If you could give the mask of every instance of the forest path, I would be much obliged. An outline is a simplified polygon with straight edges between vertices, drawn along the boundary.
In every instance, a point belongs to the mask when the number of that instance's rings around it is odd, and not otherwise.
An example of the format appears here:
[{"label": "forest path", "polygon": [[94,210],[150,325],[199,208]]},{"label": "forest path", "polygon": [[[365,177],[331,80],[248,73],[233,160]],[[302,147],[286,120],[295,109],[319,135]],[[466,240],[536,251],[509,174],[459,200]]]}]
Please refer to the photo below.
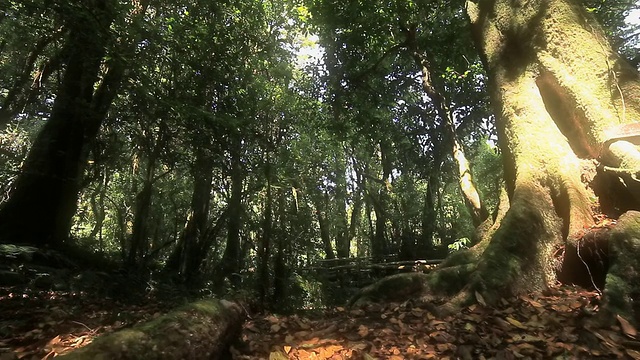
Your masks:
[{"label": "forest path", "polygon": [[450,359],[536,359],[617,358],[640,359],[640,342],[635,341],[635,330],[621,317],[612,328],[593,329],[582,326],[584,319],[598,311],[599,294],[572,287],[560,287],[544,293],[504,300],[496,307],[474,305],[453,316],[438,319],[422,307],[411,306],[410,302],[386,306],[372,305],[364,309],[350,310],[339,308],[325,311],[321,316],[312,317],[268,315],[246,321],[243,332],[244,347],[240,350],[231,349],[235,359]]},{"label": "forest path", "polygon": [[[496,308],[476,304],[452,316],[437,318],[424,308],[412,304],[370,305],[363,309],[338,308],[301,315],[284,316],[271,314],[246,319],[241,340],[231,351],[234,359],[481,359],[508,359],[531,358],[536,359],[615,358],[640,359],[640,342],[634,328],[620,317],[611,328],[589,328],[582,325],[585,319],[598,311],[599,294],[572,287],[559,287],[543,293],[502,300]],[[146,302],[142,305],[127,305],[105,298],[90,297],[84,294],[44,292],[6,293],[0,295],[0,360],[29,359],[49,359],[89,343],[96,337],[164,314],[177,304],[154,302]]]}]

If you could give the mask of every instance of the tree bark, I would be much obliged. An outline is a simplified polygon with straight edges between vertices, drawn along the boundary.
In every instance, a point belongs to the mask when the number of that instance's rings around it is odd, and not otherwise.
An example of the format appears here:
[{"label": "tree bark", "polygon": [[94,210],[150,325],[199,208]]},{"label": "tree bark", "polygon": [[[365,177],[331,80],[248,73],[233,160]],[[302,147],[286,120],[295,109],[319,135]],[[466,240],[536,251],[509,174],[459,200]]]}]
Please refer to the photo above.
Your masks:
[{"label": "tree bark", "polygon": [[429,250],[433,247],[433,239],[437,222],[436,201],[436,188],[439,184],[438,168],[431,170],[428,180],[426,192],[424,198],[424,203],[422,213],[422,233],[418,241],[416,256],[420,259],[427,259]]},{"label": "tree bark", "polygon": [[[327,218],[326,212],[328,200],[328,195],[324,192],[321,194],[312,194],[314,204],[315,202],[316,211],[315,211],[319,227],[320,235],[324,250],[326,259],[333,259],[336,257],[332,246],[329,225]],[[322,190],[316,190],[312,192],[322,192]]]},{"label": "tree bark", "polygon": [[60,359],[72,360],[105,359],[218,359],[225,358],[226,351],[232,341],[239,336],[244,316],[242,308],[236,304],[223,300],[201,300],[169,313],[154,320],[98,338],[89,345],[61,356]]},{"label": "tree bark", "polygon": [[560,248],[575,244],[581,237],[584,229],[593,225],[590,196],[581,180],[581,171],[584,164],[579,157],[597,157],[600,151],[600,143],[606,138],[604,130],[612,125],[638,116],[638,78],[611,49],[599,26],[583,10],[578,3],[570,0],[551,0],[519,3],[497,0],[466,3],[476,41],[489,75],[489,87],[495,111],[500,145],[503,153],[506,185],[512,205],[481,257],[470,281],[470,288],[485,292],[485,299],[495,300],[499,293],[518,293],[543,289],[553,284],[556,278],[552,255]]},{"label": "tree bark", "polygon": [[403,29],[408,47],[415,62],[422,72],[422,87],[431,100],[442,122],[440,126],[446,135],[446,140],[450,145],[451,154],[457,166],[458,174],[458,182],[466,206],[471,216],[474,226],[479,226],[489,215],[484,203],[481,199],[472,176],[470,164],[465,154],[462,144],[457,135],[452,111],[444,92],[444,86],[437,81],[438,78],[431,66],[432,61],[429,60],[429,54],[420,51],[417,44],[416,33],[416,27],[409,29]]},{"label": "tree bark", "polygon": [[262,225],[262,235],[258,247],[257,270],[258,274],[257,291],[260,305],[264,307],[269,294],[271,281],[270,276],[270,264],[272,240],[273,220],[272,174],[273,172],[271,161],[271,154],[268,148],[266,154],[265,174],[266,182],[266,191],[263,220]]},{"label": "tree bark", "polygon": [[9,199],[0,209],[0,241],[6,242],[27,243],[39,246],[49,245],[55,247],[60,245],[68,236],[72,218],[75,212],[79,183],[84,165],[81,161],[87,141],[96,135],[88,131],[92,127],[90,123],[96,119],[91,107],[94,87],[97,80],[106,45],[109,40],[109,27],[113,19],[112,2],[108,0],[95,0],[88,4],[83,4],[84,14],[72,14],[68,20],[69,36],[66,45],[70,52],[61,87],[54,104],[51,117],[38,135],[31,149],[20,174],[15,183]]},{"label": "tree bark", "polygon": [[349,229],[348,219],[346,210],[347,202],[346,160],[344,154],[344,150],[341,146],[337,151],[335,161],[335,171],[336,177],[335,192],[336,220],[336,236],[335,240],[337,257],[342,258],[348,258],[350,253],[350,239],[348,231]]},{"label": "tree bark", "polygon": [[224,253],[219,265],[216,281],[222,282],[227,277],[232,284],[238,284],[239,280],[240,265],[242,260],[241,255],[240,232],[242,228],[243,216],[243,209],[242,205],[244,174],[242,167],[241,150],[241,139],[235,139],[232,146],[231,173],[231,196],[228,209],[229,215],[227,225],[227,239]]},{"label": "tree bark", "polygon": [[[467,9],[476,43],[489,76],[489,86],[504,163],[505,183],[510,205],[503,218],[497,216],[498,227],[487,232],[477,245],[450,258],[436,271],[427,275],[415,275],[419,285],[413,288],[450,298],[444,310],[455,310],[476,300],[479,292],[486,303],[493,304],[501,297],[546,289],[556,282],[558,269],[554,255],[564,250],[565,264],[580,249],[594,222],[592,214],[592,192],[582,181],[583,169],[588,169],[603,150],[615,152],[628,147],[609,135],[608,131],[640,117],[640,84],[637,72],[612,50],[598,24],[573,0],[537,0],[522,2],[507,0],[467,1]],[[604,289],[604,311],[625,315],[625,319],[638,321],[640,312],[634,304],[637,294],[637,240],[639,216],[636,211],[623,215],[610,236],[608,247],[613,253],[609,260],[610,272],[606,277]],[[585,271],[583,265],[568,270],[576,272]],[[603,321],[611,321],[616,316],[605,316]],[[626,155],[639,152],[634,146]],[[632,171],[636,176],[640,169]]]},{"label": "tree bark", "polygon": [[173,261],[167,261],[167,268],[180,274],[185,282],[191,283],[197,276],[200,265],[202,262],[201,257],[208,253],[202,248],[201,243],[205,242],[207,224],[209,217],[209,208],[213,174],[213,163],[202,150],[196,149],[196,157],[194,166],[192,170],[194,180],[190,211],[187,217],[187,222],[177,246],[170,259]]}]

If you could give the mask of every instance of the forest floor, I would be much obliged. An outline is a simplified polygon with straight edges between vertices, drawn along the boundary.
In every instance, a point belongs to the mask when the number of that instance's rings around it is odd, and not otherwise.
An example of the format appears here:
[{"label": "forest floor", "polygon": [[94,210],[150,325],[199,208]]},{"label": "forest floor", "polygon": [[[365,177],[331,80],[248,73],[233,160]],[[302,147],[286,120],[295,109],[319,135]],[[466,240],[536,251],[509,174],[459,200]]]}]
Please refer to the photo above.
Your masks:
[{"label": "forest floor", "polygon": [[[635,329],[623,318],[618,318],[615,325],[608,328],[595,328],[583,325],[585,320],[598,311],[599,294],[571,287],[560,287],[544,293],[502,300],[498,307],[489,307],[478,303],[452,316],[437,318],[426,310],[409,302],[390,305],[371,305],[363,309],[338,308],[289,316],[270,314],[250,317],[245,323],[241,341],[231,349],[234,359],[502,359],[536,359],[617,358],[640,359],[640,342]],[[141,305],[129,305],[105,298],[96,298],[83,293],[43,292],[11,292],[5,287],[0,293],[0,360],[27,359],[49,359],[89,343],[96,337],[164,314],[175,304],[148,301]]]}]

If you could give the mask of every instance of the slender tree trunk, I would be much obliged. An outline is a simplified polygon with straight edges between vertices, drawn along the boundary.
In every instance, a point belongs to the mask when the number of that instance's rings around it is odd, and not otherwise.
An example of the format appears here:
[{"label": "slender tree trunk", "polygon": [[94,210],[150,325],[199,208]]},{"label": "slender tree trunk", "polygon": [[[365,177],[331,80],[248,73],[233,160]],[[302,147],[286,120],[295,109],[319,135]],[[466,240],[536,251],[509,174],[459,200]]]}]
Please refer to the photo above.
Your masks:
[{"label": "slender tree trunk", "polygon": [[289,276],[289,272],[286,260],[286,256],[287,248],[286,244],[292,242],[291,231],[287,231],[285,219],[283,218],[286,213],[286,193],[280,188],[278,198],[278,233],[275,238],[276,252],[273,269],[274,277],[273,295],[270,303],[276,304],[280,304],[287,301],[287,283]]},{"label": "slender tree trunk", "polygon": [[153,192],[153,179],[155,166],[151,164],[156,159],[149,159],[150,163],[143,182],[142,190],[136,195],[133,225],[127,260],[128,266],[135,266],[144,256],[149,240],[149,228],[150,214]]},{"label": "slender tree trunk", "polygon": [[350,240],[348,232],[349,225],[347,224],[348,219],[346,211],[347,201],[346,161],[344,154],[344,150],[340,148],[335,159],[336,187],[335,195],[336,213],[336,251],[337,257],[344,258],[348,258],[350,251]]},{"label": "slender tree trunk", "polygon": [[377,198],[375,197],[369,196],[375,215],[375,229],[371,241],[371,257],[375,260],[379,260],[390,253],[389,252],[386,234],[386,221],[387,219],[383,204],[381,202],[382,195],[379,193]]},{"label": "slender tree trunk", "polygon": [[99,234],[100,246],[100,250],[102,253],[102,230],[105,218],[106,218],[105,205],[105,200],[106,194],[110,179],[110,175],[108,170],[104,169],[102,176],[102,180],[99,185],[98,189],[92,194],[90,200],[92,211],[94,214],[95,220],[95,224],[89,237],[94,240]]},{"label": "slender tree trunk", "polygon": [[0,109],[0,129],[3,129],[22,109],[27,104],[19,99],[29,97],[25,94],[25,87],[30,77],[37,59],[41,56],[44,51],[51,43],[60,39],[64,33],[64,28],[61,28],[52,34],[43,37],[34,45],[33,49],[28,55],[23,68],[17,76]]},{"label": "slender tree trunk", "polygon": [[424,198],[424,202],[422,214],[422,233],[418,241],[418,247],[417,254],[419,258],[427,259],[429,250],[433,248],[433,239],[437,222],[436,199],[436,189],[439,185],[438,169],[432,169],[429,175],[426,192]]},{"label": "slender tree trunk", "polygon": [[182,277],[185,282],[190,283],[197,277],[199,266],[203,260],[199,259],[204,255],[200,243],[205,241],[205,233],[209,217],[209,210],[212,180],[213,176],[213,163],[201,149],[196,149],[196,157],[194,166],[192,170],[194,178],[194,186],[192,194],[191,205],[186,224],[177,246],[171,258],[173,260],[166,265],[174,268],[170,270],[177,271]]},{"label": "slender tree trunk", "polygon": [[66,46],[69,50],[69,58],[60,90],[56,98],[51,116],[37,137],[28,155],[20,175],[15,183],[9,199],[0,209],[0,241],[28,243],[38,246],[48,245],[58,247],[68,236],[72,218],[75,212],[79,184],[84,166],[82,162],[84,147],[96,134],[89,131],[96,118],[91,107],[93,96],[94,85],[97,80],[106,45],[109,41],[108,31],[113,18],[111,0],[94,0],[79,7],[85,10],[73,15],[68,19],[69,35]]},{"label": "slender tree trunk", "polygon": [[241,257],[240,230],[241,231],[243,219],[242,213],[243,213],[242,203],[243,191],[244,173],[242,167],[241,148],[240,139],[237,139],[233,145],[231,170],[231,197],[229,201],[229,214],[227,226],[227,240],[224,254],[221,260],[217,276],[219,282],[228,277],[232,284],[238,284],[239,280],[238,275],[240,271]]},{"label": "slender tree trunk", "polygon": [[266,190],[265,207],[262,230],[263,232],[260,241],[258,251],[258,293],[259,303],[264,306],[268,297],[270,288],[269,263],[271,250],[273,218],[272,199],[272,188],[271,183],[272,172],[269,152],[267,152],[266,159],[265,176],[267,181]]},{"label": "slender tree trunk", "polygon": [[362,217],[362,211],[364,201],[361,188],[362,182],[363,181],[359,181],[358,185],[358,189],[352,195],[353,201],[353,205],[349,225],[348,234],[349,246],[355,237],[357,229]]},{"label": "slender tree trunk", "polygon": [[320,200],[315,200],[316,210],[316,214],[319,226],[321,240],[323,244],[326,257],[326,259],[334,259],[335,257],[334,250],[331,242],[331,238],[329,226],[327,219],[326,212],[327,203],[326,198],[329,195],[324,194],[325,200],[324,202]]},{"label": "slender tree trunk", "polygon": [[422,70],[422,87],[433,103],[436,110],[442,122],[442,127],[451,146],[451,153],[457,166],[459,187],[461,191],[467,208],[472,218],[474,226],[479,226],[482,222],[488,218],[489,214],[484,204],[481,200],[473,179],[469,162],[465,155],[463,147],[457,136],[452,112],[450,108],[444,92],[444,86],[438,83],[436,74],[434,72],[427,54],[419,51],[416,39],[416,28],[404,29],[407,43],[416,64]]}]

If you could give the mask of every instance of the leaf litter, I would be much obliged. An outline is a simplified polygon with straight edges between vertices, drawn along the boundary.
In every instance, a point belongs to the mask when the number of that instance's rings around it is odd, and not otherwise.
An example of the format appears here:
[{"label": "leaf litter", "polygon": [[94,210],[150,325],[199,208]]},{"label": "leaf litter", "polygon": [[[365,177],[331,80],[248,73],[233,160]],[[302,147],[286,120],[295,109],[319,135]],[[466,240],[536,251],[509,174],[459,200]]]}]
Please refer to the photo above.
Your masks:
[{"label": "leaf litter", "polygon": [[[426,308],[409,301],[402,304],[370,305],[363,309],[347,309],[340,307],[324,310],[320,316],[267,314],[247,320],[244,324],[241,341],[230,350],[234,359],[445,359],[553,359],[600,358],[640,359],[640,343],[637,331],[627,319],[617,316],[610,327],[596,328],[584,322],[598,312],[600,295],[565,285],[542,293],[501,300],[498,306],[488,307],[479,294],[475,294],[477,303],[451,316],[438,318]],[[108,298],[99,298],[80,293],[33,292],[35,293],[0,293],[0,360],[32,359],[49,359],[90,343],[95,337],[157,317],[176,305],[148,302],[142,305],[123,304]]]},{"label": "leaf litter", "polygon": [[351,310],[339,307],[325,310],[321,316],[306,317],[302,314],[283,316],[271,314],[246,321],[242,335],[242,344],[232,348],[233,359],[461,359],[572,359],[581,358],[598,359],[640,359],[640,341],[636,341],[637,331],[628,320],[618,316],[612,326],[605,328],[595,328],[586,321],[599,311],[600,294],[575,287],[561,286],[541,293],[501,300],[499,306],[489,307],[479,293],[475,294],[477,302],[452,316],[438,318],[425,308],[410,301],[400,304],[373,304],[361,309]]}]

